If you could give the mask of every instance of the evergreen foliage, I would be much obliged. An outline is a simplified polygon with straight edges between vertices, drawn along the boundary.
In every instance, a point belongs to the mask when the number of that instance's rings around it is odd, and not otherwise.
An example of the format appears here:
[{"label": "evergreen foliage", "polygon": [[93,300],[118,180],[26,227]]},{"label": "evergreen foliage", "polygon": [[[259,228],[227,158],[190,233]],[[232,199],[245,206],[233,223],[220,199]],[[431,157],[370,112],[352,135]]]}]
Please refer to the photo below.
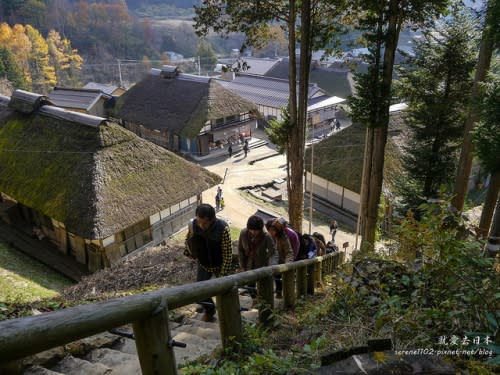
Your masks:
[{"label": "evergreen foliage", "polygon": [[281,111],[282,120],[272,119],[268,121],[268,125],[265,129],[265,132],[271,142],[277,146],[277,151],[282,154],[289,152],[289,141],[288,137],[290,122],[289,112],[288,108],[283,108]]},{"label": "evergreen foliage", "polygon": [[481,111],[481,120],[474,132],[474,142],[476,154],[478,156],[483,167],[487,172],[492,174],[500,172],[500,82],[500,74],[490,74],[490,81],[484,85],[484,96],[480,105]]},{"label": "evergreen foliage", "polygon": [[366,138],[365,157],[363,167],[363,184],[361,188],[360,211],[362,215],[360,219],[363,250],[370,251],[374,250],[378,211],[382,189],[385,147],[387,141],[389,117],[389,108],[392,95],[392,86],[394,63],[399,36],[402,28],[406,23],[410,23],[416,27],[431,23],[433,19],[445,11],[448,1],[444,0],[424,1],[420,0],[410,1],[392,0],[386,1],[365,1],[361,0],[354,2],[353,6],[359,18],[357,22],[357,28],[363,32],[362,37],[369,51],[367,58],[369,65],[367,74],[359,74],[355,75],[357,92],[355,97],[350,98],[353,121],[359,122],[368,128]]},{"label": "evergreen foliage", "polygon": [[400,178],[398,190],[407,208],[414,209],[421,203],[430,198],[437,198],[443,185],[448,185],[454,174],[465,120],[465,109],[470,96],[472,84],[472,73],[476,59],[477,41],[476,26],[471,17],[462,12],[454,12],[451,18],[444,20],[443,25],[435,30],[431,29],[424,31],[422,40],[416,42],[413,56],[409,56],[399,70],[400,81],[397,87],[402,100],[408,103],[409,107],[406,122],[408,129],[408,141],[404,148],[403,165],[406,171]]},{"label": "evergreen foliage", "polygon": [[8,81],[12,83],[14,87],[27,90],[28,89],[28,85],[25,79],[21,70],[17,64],[12,54],[8,48],[4,47],[0,47],[0,77],[5,77]]},{"label": "evergreen foliage", "polygon": [[197,49],[196,55],[199,56],[200,60],[201,69],[202,73],[208,73],[213,72],[217,62],[217,58],[213,49],[209,42],[208,43],[206,39],[202,39],[199,43]]}]

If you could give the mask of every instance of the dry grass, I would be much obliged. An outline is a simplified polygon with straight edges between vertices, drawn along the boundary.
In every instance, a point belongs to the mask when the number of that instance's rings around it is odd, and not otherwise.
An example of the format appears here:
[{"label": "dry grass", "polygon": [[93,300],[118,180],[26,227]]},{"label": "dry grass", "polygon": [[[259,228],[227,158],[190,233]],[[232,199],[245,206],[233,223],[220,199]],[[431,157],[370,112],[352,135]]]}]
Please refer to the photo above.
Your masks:
[{"label": "dry grass", "polygon": [[87,300],[100,300],[135,293],[139,291],[149,290],[194,282],[196,277],[196,263],[183,255],[183,245],[180,240],[166,246],[152,247],[123,259],[113,267],[99,271],[83,279],[79,284],[65,289],[62,293],[63,298],[70,301]]}]

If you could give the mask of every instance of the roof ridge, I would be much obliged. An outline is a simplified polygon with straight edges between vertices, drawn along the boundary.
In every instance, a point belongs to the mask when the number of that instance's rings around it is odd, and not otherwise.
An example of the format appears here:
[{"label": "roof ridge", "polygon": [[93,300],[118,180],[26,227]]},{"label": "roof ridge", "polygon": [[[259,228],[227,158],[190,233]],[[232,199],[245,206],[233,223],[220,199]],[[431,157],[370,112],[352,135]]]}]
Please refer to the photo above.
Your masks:
[{"label": "roof ridge", "polygon": [[59,119],[67,120],[75,122],[79,124],[94,127],[98,127],[102,124],[107,121],[105,118],[100,117],[72,111],[69,111],[59,107],[48,105],[42,107],[38,112],[49,117],[53,117]]}]

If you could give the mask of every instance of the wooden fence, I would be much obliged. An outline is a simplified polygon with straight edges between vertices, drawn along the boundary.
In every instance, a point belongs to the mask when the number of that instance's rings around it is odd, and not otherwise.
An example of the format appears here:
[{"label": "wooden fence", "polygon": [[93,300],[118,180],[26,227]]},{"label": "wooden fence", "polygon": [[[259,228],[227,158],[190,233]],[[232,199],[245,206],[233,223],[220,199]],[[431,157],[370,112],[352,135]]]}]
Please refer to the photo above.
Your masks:
[{"label": "wooden fence", "polygon": [[178,374],[169,324],[168,311],[199,301],[212,296],[216,296],[216,304],[222,343],[224,349],[244,340],[243,333],[238,288],[256,282],[259,302],[259,320],[264,323],[271,320],[274,307],[274,276],[281,273],[283,277],[283,302],[286,308],[294,306],[298,297],[314,293],[316,283],[326,275],[332,273],[343,260],[343,253],[333,253],[316,258],[257,269],[196,283],[182,285],[96,303],[78,306],[30,317],[14,319],[0,322],[0,368],[22,358],[102,332],[132,323],[142,374]]}]

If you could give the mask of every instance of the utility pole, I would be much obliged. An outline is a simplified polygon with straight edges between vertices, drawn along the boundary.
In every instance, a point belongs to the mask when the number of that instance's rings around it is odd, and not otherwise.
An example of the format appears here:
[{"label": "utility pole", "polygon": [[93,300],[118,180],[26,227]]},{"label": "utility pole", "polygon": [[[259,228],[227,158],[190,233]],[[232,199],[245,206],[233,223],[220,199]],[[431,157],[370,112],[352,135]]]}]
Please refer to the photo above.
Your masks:
[{"label": "utility pole", "polygon": [[120,87],[124,87],[123,84],[122,75],[120,61],[121,60],[117,59],[118,67],[119,75]]},{"label": "utility pole", "polygon": [[[356,230],[355,245],[354,250],[359,250],[358,247],[358,239],[361,225],[362,205],[361,203],[363,198],[360,191],[360,200],[358,210],[358,215],[357,219]],[[367,150],[368,126],[365,132],[365,139],[364,152],[363,161],[362,174],[361,185],[362,187],[365,182],[364,180],[366,164],[367,152]],[[361,188],[361,191],[363,191],[363,188]]]},{"label": "utility pole", "polygon": [[312,135],[311,142],[311,165],[310,176],[309,207],[309,233],[311,236],[312,232],[313,210],[313,179],[314,157],[314,125],[312,119],[311,120]]}]

